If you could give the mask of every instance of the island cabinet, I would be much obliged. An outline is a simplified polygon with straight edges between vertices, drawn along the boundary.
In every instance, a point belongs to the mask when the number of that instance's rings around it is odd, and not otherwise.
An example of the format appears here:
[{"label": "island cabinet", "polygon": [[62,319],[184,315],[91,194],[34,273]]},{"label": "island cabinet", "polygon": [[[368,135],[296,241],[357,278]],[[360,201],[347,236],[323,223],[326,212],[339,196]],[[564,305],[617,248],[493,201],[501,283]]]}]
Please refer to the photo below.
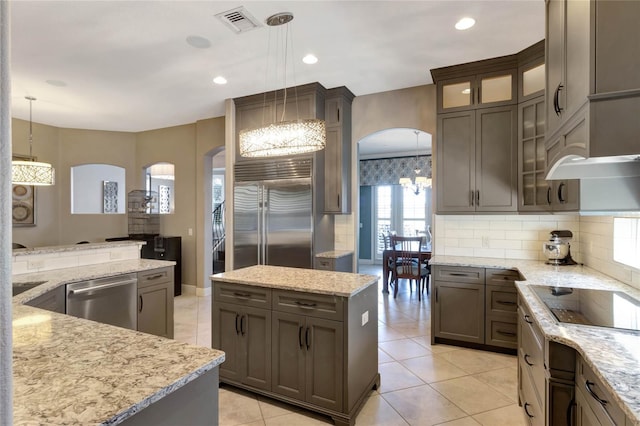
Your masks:
[{"label": "island cabinet", "polygon": [[640,76],[637,71],[640,43],[630,41],[638,39],[634,27],[640,15],[640,3],[635,1],[596,1],[546,0],[546,127],[546,145],[547,171],[551,170],[558,161],[571,154],[587,158],[594,157],[637,154],[637,135],[640,130],[640,122],[636,119],[640,113]]},{"label": "island cabinet", "polygon": [[434,289],[431,294],[432,312],[432,343],[447,343],[508,352],[515,351],[517,340],[517,300],[514,282],[519,276],[516,271],[486,268],[432,265],[432,276]]},{"label": "island cabinet", "polygon": [[139,272],[137,275],[138,280],[137,323],[137,330],[143,332],[160,336],[172,339],[174,336],[174,323],[173,319],[174,307],[174,267],[167,267]]},{"label": "island cabinet", "polygon": [[326,141],[325,153],[325,168],[324,209],[325,213],[351,213],[351,134],[352,122],[351,105],[355,95],[344,86],[327,90],[325,107]]},{"label": "island cabinet", "polygon": [[[377,369],[377,286],[373,284],[348,297],[334,294],[291,290],[291,284],[284,288],[253,285],[224,281],[213,277],[212,346],[224,351],[226,359],[220,370],[220,381],[330,416],[337,425],[353,425],[357,414],[372,388],[378,387],[380,378]],[[330,275],[332,279],[357,275],[304,269],[302,273],[320,277]],[[243,270],[223,273],[228,276]]]}]

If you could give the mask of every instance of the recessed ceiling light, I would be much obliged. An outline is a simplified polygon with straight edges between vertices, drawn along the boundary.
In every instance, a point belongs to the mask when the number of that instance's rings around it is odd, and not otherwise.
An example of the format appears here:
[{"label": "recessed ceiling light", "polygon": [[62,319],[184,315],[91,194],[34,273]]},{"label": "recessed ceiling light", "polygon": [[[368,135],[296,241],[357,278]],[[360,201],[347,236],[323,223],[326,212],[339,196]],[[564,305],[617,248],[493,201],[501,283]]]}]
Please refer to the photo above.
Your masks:
[{"label": "recessed ceiling light", "polygon": [[465,17],[461,19],[455,24],[455,28],[459,30],[465,30],[470,28],[475,25],[475,20],[469,17]]},{"label": "recessed ceiling light", "polygon": [[187,44],[188,44],[193,47],[198,48],[205,49],[203,48],[208,48],[211,46],[211,42],[207,39],[203,37],[199,36],[191,35],[193,36],[188,36],[186,39]]},{"label": "recessed ceiling light", "polygon": [[463,89],[461,93],[464,94],[470,94],[471,91],[470,88],[465,88],[467,89]]},{"label": "recessed ceiling light", "polygon": [[222,76],[218,76],[213,79],[214,84],[223,85],[227,83],[227,79]]},{"label": "recessed ceiling light", "polygon": [[303,58],[303,62],[306,64],[314,64],[318,62],[318,58],[312,54],[308,54]]},{"label": "recessed ceiling light", "polygon": [[67,86],[67,83],[63,81],[59,80],[46,80],[46,83],[50,85],[59,87],[63,87]]}]

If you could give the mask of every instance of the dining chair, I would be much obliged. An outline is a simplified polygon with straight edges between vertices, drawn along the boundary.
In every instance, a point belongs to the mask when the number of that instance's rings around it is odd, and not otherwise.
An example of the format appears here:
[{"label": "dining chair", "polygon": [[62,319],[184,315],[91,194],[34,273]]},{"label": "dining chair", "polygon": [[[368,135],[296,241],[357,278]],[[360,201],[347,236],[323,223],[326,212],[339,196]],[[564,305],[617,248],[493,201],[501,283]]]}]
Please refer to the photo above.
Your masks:
[{"label": "dining chair", "polygon": [[409,284],[410,290],[412,280],[416,280],[416,286],[418,294],[418,299],[421,300],[421,296],[424,288],[428,286],[429,269],[425,264],[418,261],[415,256],[415,251],[424,242],[424,237],[407,237],[392,235],[390,238],[390,244],[392,252],[391,258],[394,264],[392,271],[392,283],[394,286],[394,298],[398,297],[397,296],[400,278],[409,280]]},{"label": "dining chair", "polygon": [[[383,241],[385,251],[389,249],[390,243],[390,234],[385,232],[381,232],[380,237]],[[391,257],[387,259],[388,269],[387,282],[391,282],[392,275],[394,267],[393,259]]]}]

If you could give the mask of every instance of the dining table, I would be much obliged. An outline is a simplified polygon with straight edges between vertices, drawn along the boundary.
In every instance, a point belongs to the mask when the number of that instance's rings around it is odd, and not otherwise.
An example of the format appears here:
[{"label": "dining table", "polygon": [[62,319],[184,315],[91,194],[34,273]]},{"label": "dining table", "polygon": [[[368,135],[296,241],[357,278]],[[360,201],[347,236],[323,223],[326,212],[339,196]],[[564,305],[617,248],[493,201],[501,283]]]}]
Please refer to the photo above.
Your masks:
[{"label": "dining table", "polygon": [[[417,258],[420,263],[424,262],[428,262],[431,257],[431,242],[423,244],[412,244],[412,249],[410,252],[411,257]],[[392,248],[384,249],[382,256],[383,274],[383,293],[389,293],[389,278],[388,280],[390,270],[389,265],[389,259],[392,258],[394,250]]]}]

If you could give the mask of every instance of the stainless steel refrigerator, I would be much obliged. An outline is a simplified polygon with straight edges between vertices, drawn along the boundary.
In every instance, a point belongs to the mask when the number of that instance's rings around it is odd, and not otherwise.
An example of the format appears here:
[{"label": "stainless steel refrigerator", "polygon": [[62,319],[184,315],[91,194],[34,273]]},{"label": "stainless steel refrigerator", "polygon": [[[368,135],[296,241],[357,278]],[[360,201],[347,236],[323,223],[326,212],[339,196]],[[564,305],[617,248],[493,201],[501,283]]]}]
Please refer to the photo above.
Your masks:
[{"label": "stainless steel refrigerator", "polygon": [[269,265],[308,268],[313,268],[314,238],[314,207],[312,169],[311,160],[235,164],[234,202],[234,269],[255,265]]}]

